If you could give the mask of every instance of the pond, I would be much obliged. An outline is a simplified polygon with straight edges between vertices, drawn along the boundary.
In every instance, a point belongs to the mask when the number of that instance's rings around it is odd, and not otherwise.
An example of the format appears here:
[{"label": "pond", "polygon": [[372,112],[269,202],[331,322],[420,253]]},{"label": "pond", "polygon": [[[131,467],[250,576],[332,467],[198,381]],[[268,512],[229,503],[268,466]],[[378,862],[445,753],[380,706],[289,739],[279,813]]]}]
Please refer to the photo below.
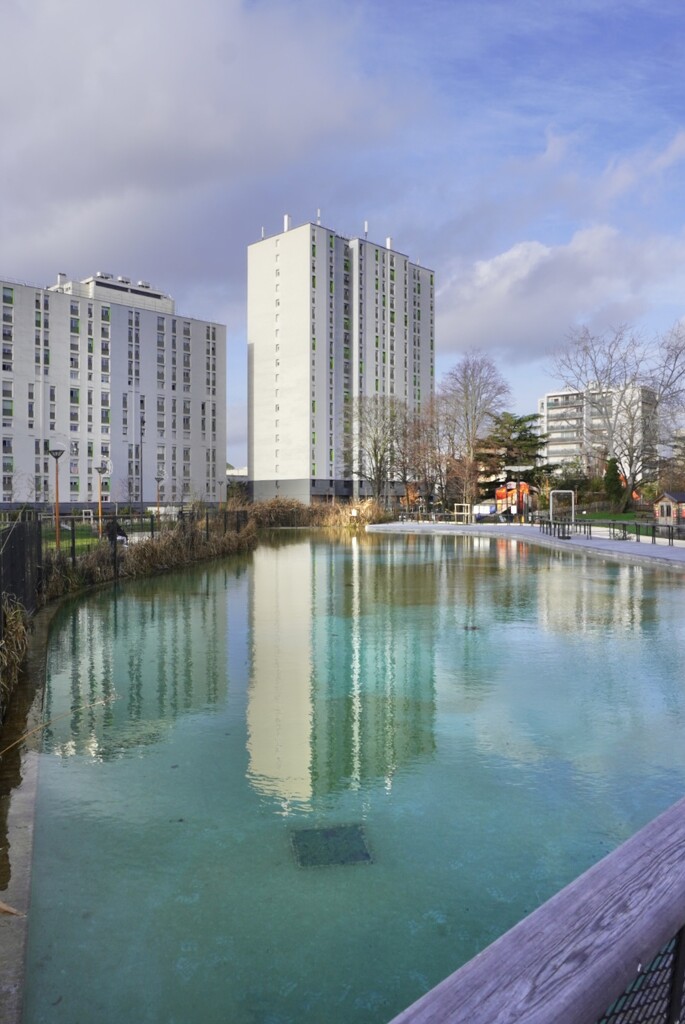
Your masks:
[{"label": "pond", "polygon": [[322,535],[287,532],[261,544],[253,555],[94,594],[63,609],[51,632],[37,803],[24,1024],[86,1021],[182,1024],[383,1024],[682,795],[685,781],[685,597],[681,579],[646,566],[618,565],[493,537],[366,536],[331,542]]}]

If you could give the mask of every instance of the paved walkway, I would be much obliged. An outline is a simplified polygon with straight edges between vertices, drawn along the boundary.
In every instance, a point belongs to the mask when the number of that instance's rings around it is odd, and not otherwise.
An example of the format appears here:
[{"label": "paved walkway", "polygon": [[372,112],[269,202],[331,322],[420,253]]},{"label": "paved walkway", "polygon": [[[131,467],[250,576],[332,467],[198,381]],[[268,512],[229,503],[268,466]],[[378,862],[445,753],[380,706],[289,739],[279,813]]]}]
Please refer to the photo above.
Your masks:
[{"label": "paved walkway", "polygon": [[657,538],[656,544],[644,538],[637,542],[635,538],[624,540],[610,538],[608,528],[592,525],[593,535],[591,539],[579,534],[563,540],[543,534],[537,526],[522,524],[490,524],[456,525],[438,522],[398,522],[386,524],[376,524],[367,527],[367,531],[399,534],[468,535],[487,535],[520,539],[539,546],[568,551],[586,553],[614,561],[644,564],[652,564],[656,567],[665,567],[680,571],[685,570],[685,540],[675,541],[673,546],[669,546],[666,538]]}]

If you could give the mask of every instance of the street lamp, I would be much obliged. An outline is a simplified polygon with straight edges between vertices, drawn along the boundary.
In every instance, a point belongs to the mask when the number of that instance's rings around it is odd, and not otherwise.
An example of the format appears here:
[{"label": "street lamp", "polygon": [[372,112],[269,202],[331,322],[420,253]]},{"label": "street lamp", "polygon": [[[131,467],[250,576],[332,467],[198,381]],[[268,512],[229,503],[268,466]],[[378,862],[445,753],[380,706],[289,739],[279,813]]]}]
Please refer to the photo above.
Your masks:
[{"label": "street lamp", "polygon": [[59,506],[59,460],[64,453],[65,448],[58,443],[49,449],[49,453],[55,460],[55,539],[57,552],[60,548],[60,529]]},{"label": "street lamp", "polygon": [[102,536],[102,479],[105,474],[111,474],[111,464],[109,460],[103,459],[100,464],[96,469],[99,481],[98,492],[98,532],[100,539]]},{"label": "street lamp", "polygon": [[145,431],[145,396],[141,394],[140,399],[140,489],[141,515],[144,515],[144,475],[143,452],[143,442]]},{"label": "street lamp", "polygon": [[156,486],[156,493],[157,515],[158,524],[159,524],[161,529],[160,518],[160,484],[164,481],[165,477],[165,473],[159,473],[155,476]]},{"label": "street lamp", "polygon": [[221,512],[222,506],[222,488],[224,485],[225,481],[221,480],[218,480],[217,483],[219,491],[219,507],[218,511]]}]

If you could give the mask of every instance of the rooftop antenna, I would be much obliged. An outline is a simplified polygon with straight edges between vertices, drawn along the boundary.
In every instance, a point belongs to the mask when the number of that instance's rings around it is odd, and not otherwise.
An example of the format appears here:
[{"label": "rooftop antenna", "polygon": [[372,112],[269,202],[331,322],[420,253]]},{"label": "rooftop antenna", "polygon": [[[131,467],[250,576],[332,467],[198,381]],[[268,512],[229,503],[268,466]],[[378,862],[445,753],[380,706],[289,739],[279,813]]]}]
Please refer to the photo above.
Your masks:
[{"label": "rooftop antenna", "polygon": [[320,226],[321,222],[321,212],[320,208],[317,208],[317,219],[316,223]]},{"label": "rooftop antenna", "polygon": [[368,240],[368,222],[366,219],[364,222],[364,238]]},{"label": "rooftop antenna", "polygon": [[262,226],[261,231],[261,238],[264,239],[265,237],[265,230],[264,226]]}]

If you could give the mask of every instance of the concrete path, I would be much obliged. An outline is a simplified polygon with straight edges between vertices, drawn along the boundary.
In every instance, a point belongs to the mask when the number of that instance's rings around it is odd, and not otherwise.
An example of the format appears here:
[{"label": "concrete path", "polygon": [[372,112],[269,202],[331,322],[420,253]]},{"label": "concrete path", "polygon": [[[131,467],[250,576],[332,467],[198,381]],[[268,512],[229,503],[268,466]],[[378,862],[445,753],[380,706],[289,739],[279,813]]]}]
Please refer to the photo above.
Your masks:
[{"label": "concrete path", "polygon": [[438,522],[398,522],[367,526],[368,532],[403,534],[462,535],[466,536],[481,535],[514,538],[543,547],[589,554],[614,561],[643,564],[652,564],[656,567],[665,567],[678,571],[685,571],[685,540],[675,541],[673,546],[669,546],[666,538],[657,538],[656,544],[643,537],[638,543],[635,539],[619,540],[610,537],[608,528],[592,525],[593,535],[591,539],[579,534],[563,540],[543,534],[537,526],[522,524],[490,524],[456,525]]}]

